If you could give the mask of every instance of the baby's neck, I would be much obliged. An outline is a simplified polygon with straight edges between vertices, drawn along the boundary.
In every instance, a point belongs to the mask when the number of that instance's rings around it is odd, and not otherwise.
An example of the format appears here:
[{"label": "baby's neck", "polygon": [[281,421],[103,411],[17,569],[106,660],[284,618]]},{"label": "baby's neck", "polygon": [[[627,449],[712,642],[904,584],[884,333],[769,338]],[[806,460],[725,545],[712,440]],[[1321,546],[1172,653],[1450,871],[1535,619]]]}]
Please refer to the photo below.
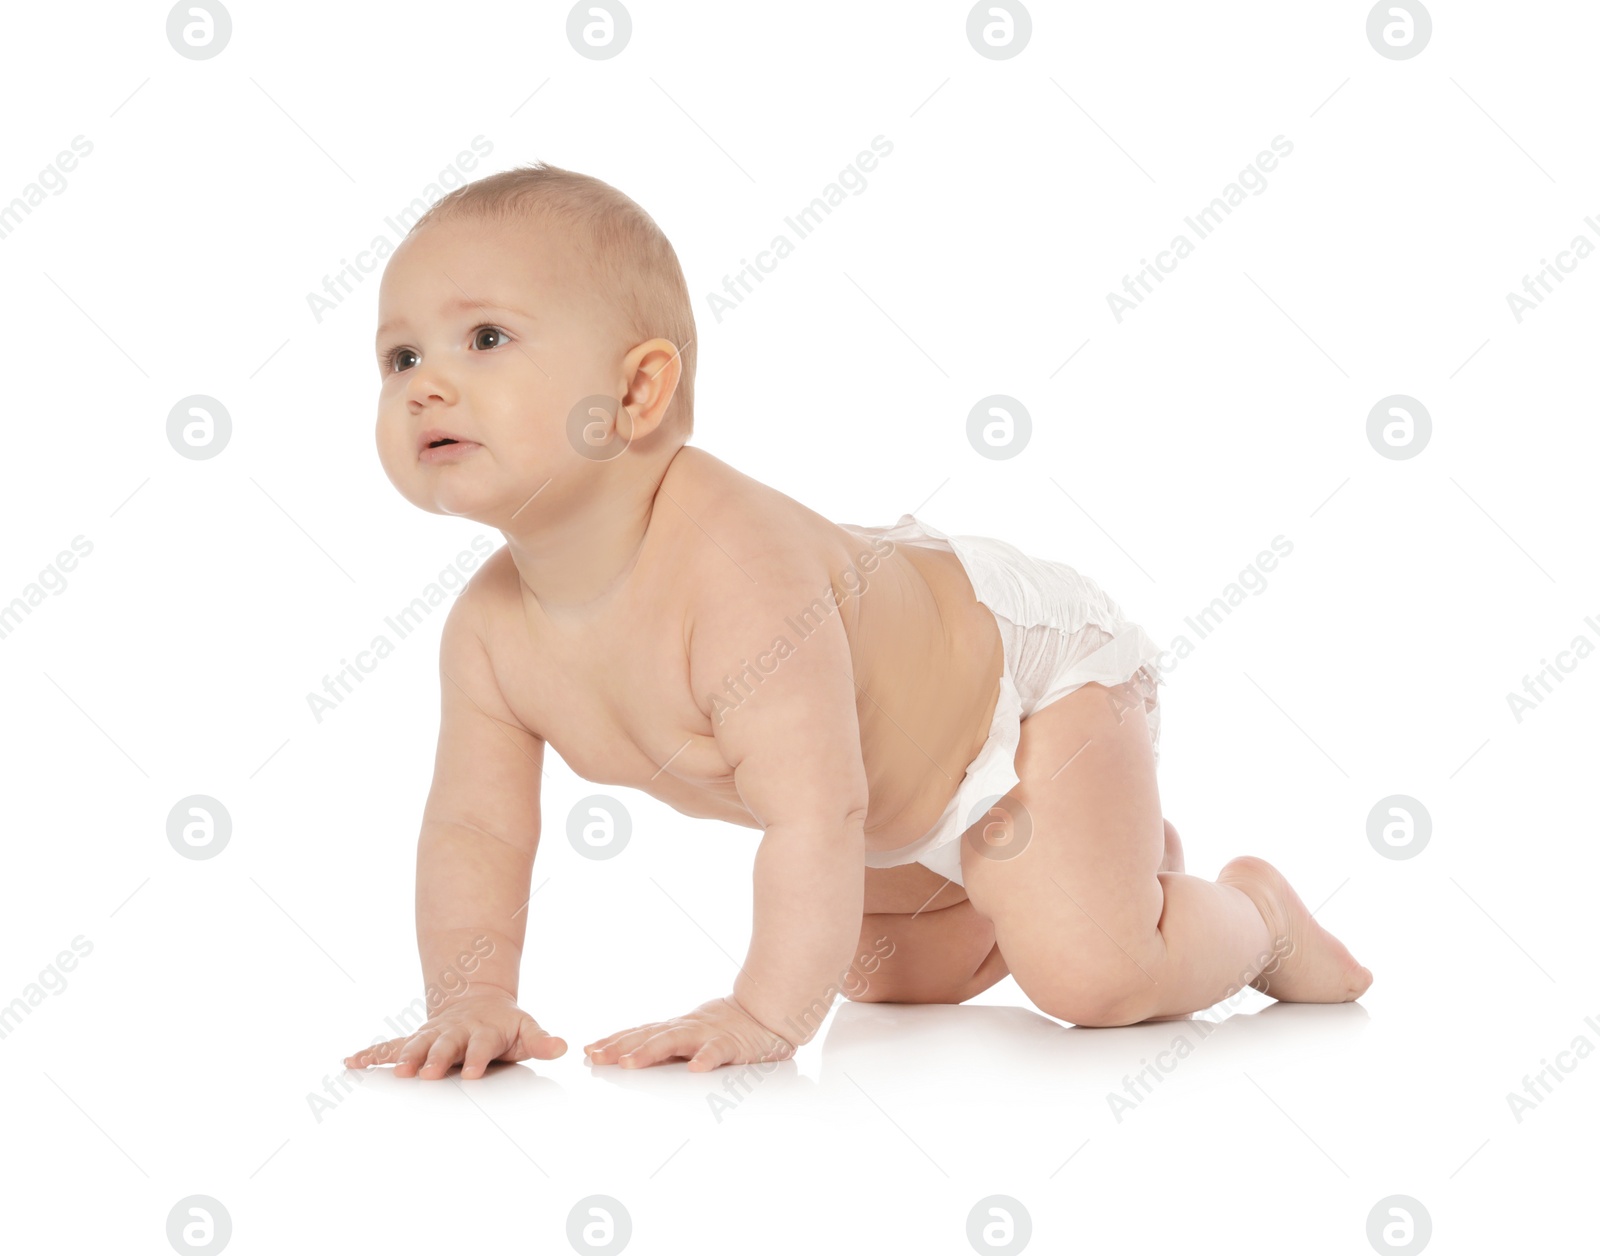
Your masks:
[{"label": "baby's neck", "polygon": [[683,445],[664,460],[626,454],[621,457],[631,461],[607,469],[605,493],[584,493],[575,509],[555,519],[541,521],[538,530],[524,533],[503,530],[525,591],[550,618],[581,618],[599,609],[627,580],[636,565],[652,523],[657,495]]}]

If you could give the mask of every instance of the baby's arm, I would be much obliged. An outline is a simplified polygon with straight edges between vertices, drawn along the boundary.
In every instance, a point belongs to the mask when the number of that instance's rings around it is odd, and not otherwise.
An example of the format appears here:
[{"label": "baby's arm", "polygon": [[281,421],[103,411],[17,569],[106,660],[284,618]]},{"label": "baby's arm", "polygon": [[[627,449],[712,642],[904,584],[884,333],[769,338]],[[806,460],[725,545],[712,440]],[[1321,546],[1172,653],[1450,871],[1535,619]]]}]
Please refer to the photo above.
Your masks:
[{"label": "baby's arm", "polygon": [[[861,756],[853,662],[839,614],[834,611],[803,639],[786,626],[781,632],[792,648],[735,709],[712,717],[715,738],[733,773],[741,799],[765,830],[754,862],[752,936],[747,959],[734,983],[733,997],[749,1014],[797,1048],[813,1036],[838,993],[845,988],[862,922],[868,787]],[[751,627],[772,628],[808,605],[820,583],[808,580],[804,588],[764,594],[743,625],[718,615],[697,628],[704,672],[699,673],[691,654],[691,674],[734,675],[738,659],[754,657]]]},{"label": "baby's arm", "polygon": [[[764,830],[755,865],[752,942],[729,999],[714,1000],[687,1016],[612,1035],[589,1049],[595,1063],[651,1064],[686,1057],[692,1070],[789,1055],[813,1036],[837,994],[846,987],[862,923],[867,782],[861,758],[853,662],[837,609],[815,618],[817,591],[829,587],[826,570],[777,573],[778,561],[755,565],[752,577],[733,570],[728,585],[704,589],[694,608],[689,633],[689,673],[695,700],[710,714],[714,735],[746,806]],[[730,711],[726,680],[743,672],[748,686]],[[810,612],[810,632],[802,637],[795,626]]]},{"label": "baby's arm", "polygon": [[539,793],[544,742],[522,727],[503,699],[478,627],[482,618],[471,586],[455,603],[445,621],[440,650],[441,719],[432,786],[425,806],[417,852],[416,919],[428,1021],[413,1034],[368,1049],[345,1061],[360,1066],[394,1060],[398,1076],[441,1077],[458,1061],[466,1078],[481,1076],[491,1060],[550,1059],[565,1053],[565,1041],[550,1036],[516,1006],[532,866],[539,840]]}]

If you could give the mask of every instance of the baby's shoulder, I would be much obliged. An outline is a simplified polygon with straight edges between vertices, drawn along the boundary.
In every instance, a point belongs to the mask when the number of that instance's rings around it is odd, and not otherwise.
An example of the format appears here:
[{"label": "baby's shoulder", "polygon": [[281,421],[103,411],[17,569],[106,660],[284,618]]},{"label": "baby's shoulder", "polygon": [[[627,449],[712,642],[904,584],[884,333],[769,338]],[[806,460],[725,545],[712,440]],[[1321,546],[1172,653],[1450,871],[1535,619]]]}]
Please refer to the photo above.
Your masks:
[{"label": "baby's shoulder", "polygon": [[842,530],[834,523],[785,494],[700,451],[685,448],[660,485],[674,518],[674,535],[662,550],[672,562],[690,570],[680,573],[693,577],[682,584],[691,604],[712,602],[747,606],[775,595],[787,601],[794,586],[809,587],[827,576],[841,544]]},{"label": "baby's shoulder", "polygon": [[491,656],[495,653],[495,646],[505,635],[502,629],[508,615],[520,607],[520,581],[508,545],[501,544],[476,570],[455,600],[448,619],[456,634],[471,634]]}]

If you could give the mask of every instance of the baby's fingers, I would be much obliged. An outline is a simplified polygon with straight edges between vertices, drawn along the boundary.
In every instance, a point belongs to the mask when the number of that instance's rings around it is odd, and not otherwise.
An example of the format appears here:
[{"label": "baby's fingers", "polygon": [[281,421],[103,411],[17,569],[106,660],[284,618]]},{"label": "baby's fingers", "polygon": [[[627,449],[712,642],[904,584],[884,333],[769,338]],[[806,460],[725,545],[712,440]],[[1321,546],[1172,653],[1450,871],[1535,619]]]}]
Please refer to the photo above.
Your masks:
[{"label": "baby's fingers", "polygon": [[740,1047],[731,1035],[721,1034],[704,1043],[688,1060],[687,1067],[689,1071],[709,1071],[726,1064],[752,1062],[740,1059]]},{"label": "baby's fingers", "polygon": [[596,1040],[585,1046],[584,1051],[589,1054],[597,1054],[607,1050],[628,1034],[638,1032],[631,1029],[617,1032]]},{"label": "baby's fingers", "polygon": [[530,1017],[523,1020],[510,1050],[503,1057],[510,1060],[534,1059],[549,1060],[564,1055],[568,1048],[566,1041],[545,1031]]},{"label": "baby's fingers", "polygon": [[395,1076],[401,1078],[414,1076],[426,1059],[433,1044],[441,1031],[434,1029],[423,1028],[406,1041],[396,1058]]},{"label": "baby's fingers", "polygon": [[610,1035],[584,1048],[592,1063],[614,1063],[621,1052],[631,1049],[665,1028],[663,1023],[652,1023]]},{"label": "baby's fingers", "polygon": [[418,1072],[419,1077],[436,1080],[443,1077],[450,1067],[462,1058],[471,1035],[470,1031],[463,1027],[452,1027],[439,1034],[434,1040],[424,1063]]},{"label": "baby's fingers", "polygon": [[617,1061],[622,1067],[646,1067],[669,1059],[692,1056],[701,1045],[707,1031],[703,1025],[689,1024],[656,1033],[622,1054]]},{"label": "baby's fingers", "polygon": [[480,1027],[472,1031],[463,1059],[461,1074],[462,1079],[480,1078],[486,1070],[487,1064],[503,1055],[504,1037],[500,1031]]},{"label": "baby's fingers", "polygon": [[351,1068],[364,1068],[389,1063],[393,1061],[409,1038],[396,1038],[380,1044],[375,1044],[344,1059],[345,1066]]}]

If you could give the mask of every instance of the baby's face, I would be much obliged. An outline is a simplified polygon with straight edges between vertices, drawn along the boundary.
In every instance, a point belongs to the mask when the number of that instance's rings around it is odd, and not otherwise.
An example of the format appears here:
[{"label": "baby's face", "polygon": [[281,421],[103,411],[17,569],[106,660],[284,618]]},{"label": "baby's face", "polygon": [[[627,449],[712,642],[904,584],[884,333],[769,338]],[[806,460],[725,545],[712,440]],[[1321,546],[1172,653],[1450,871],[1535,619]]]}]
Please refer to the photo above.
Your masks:
[{"label": "baby's face", "polygon": [[[526,524],[542,509],[555,507],[589,480],[600,464],[581,456],[568,437],[569,415],[580,400],[597,395],[624,396],[625,338],[594,293],[586,272],[559,232],[520,224],[467,221],[432,223],[404,240],[387,265],[380,287],[377,350],[381,382],[376,435],[380,460],[389,479],[410,502],[429,512],[464,516],[501,528],[549,481],[549,492],[517,521]],[[429,432],[457,438],[450,452],[427,453]]]}]

